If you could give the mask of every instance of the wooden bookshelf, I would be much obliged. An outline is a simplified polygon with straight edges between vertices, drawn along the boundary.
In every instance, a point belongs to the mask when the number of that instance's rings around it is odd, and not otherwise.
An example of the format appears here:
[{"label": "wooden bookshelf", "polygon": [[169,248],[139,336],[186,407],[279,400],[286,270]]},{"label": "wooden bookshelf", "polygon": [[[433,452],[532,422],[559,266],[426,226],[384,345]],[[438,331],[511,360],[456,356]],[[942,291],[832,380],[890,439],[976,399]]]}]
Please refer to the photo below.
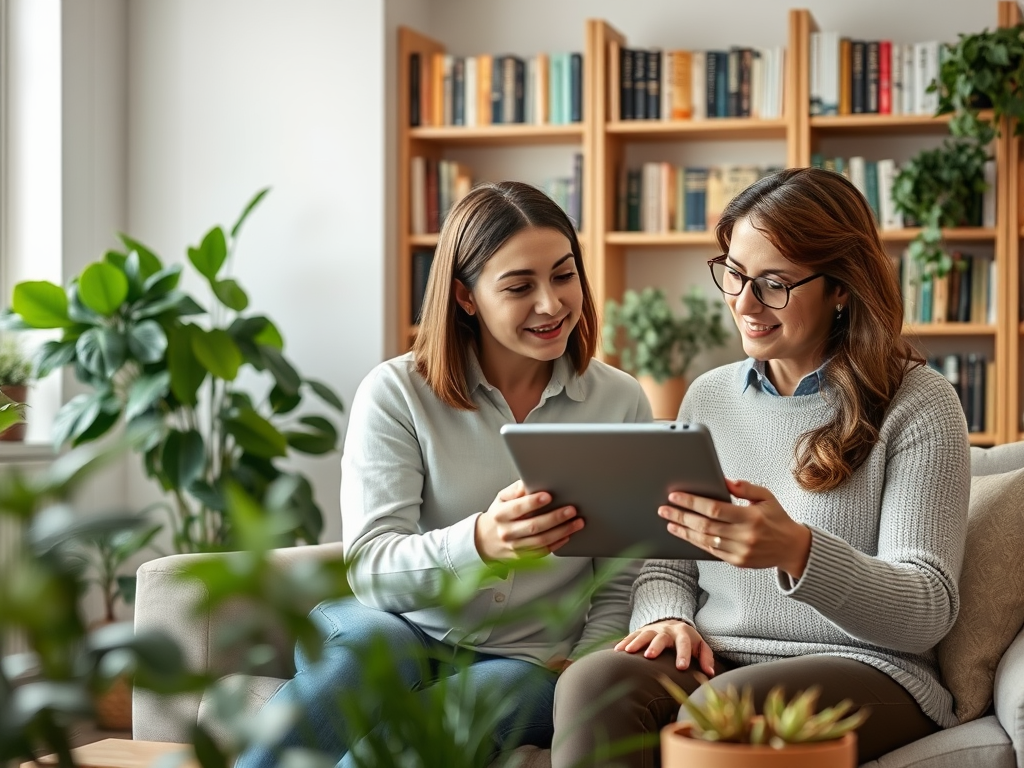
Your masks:
[{"label": "wooden bookshelf", "polygon": [[[411,315],[411,262],[414,249],[436,247],[437,234],[410,234],[410,158],[418,155],[437,160],[463,149],[560,146],[578,147],[583,156],[582,230],[580,237],[599,310],[609,298],[621,298],[626,288],[627,264],[647,253],[677,251],[687,263],[719,254],[714,232],[624,232],[615,229],[618,175],[630,148],[659,144],[677,146],[692,142],[713,142],[717,145],[755,141],[778,142],[788,167],[806,166],[822,141],[866,138],[874,142],[921,137],[923,145],[948,132],[949,116],[873,114],[810,116],[809,37],[818,27],[810,11],[795,8],[781,21],[776,45],[785,45],[783,116],[779,119],[711,118],[700,120],[620,120],[619,49],[630,46],[626,32],[601,19],[586,20],[583,44],[583,123],[567,125],[495,125],[484,127],[409,127],[409,54],[444,52],[444,44],[406,28],[399,29],[398,59],[397,194],[396,316],[394,324],[398,350],[407,349],[416,332]],[[998,172],[996,226],[944,229],[943,240],[992,250],[996,265],[996,323],[937,323],[906,325],[904,332],[924,349],[935,344],[969,351],[982,350],[993,359],[996,380],[995,423],[970,436],[972,444],[987,445],[1024,438],[1024,376],[1024,317],[1019,316],[1021,266],[1019,262],[1024,229],[1024,152],[1006,127],[994,146]],[[880,231],[880,239],[895,256],[920,232],[916,228]],[[997,2],[999,25],[1013,25],[1021,19],[1020,9],[1010,0]],[[704,49],[700,39],[686,39],[683,27],[678,47]],[[884,20],[879,22],[878,37],[884,37]],[[644,40],[635,40],[632,46],[645,48]]]}]

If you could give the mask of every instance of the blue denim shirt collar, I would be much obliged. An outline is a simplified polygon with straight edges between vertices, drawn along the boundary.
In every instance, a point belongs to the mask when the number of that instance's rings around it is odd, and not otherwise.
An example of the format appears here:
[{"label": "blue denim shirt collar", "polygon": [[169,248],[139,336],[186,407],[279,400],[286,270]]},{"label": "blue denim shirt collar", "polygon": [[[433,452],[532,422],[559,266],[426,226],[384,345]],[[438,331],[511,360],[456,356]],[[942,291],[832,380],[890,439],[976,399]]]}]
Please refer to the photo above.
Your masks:
[{"label": "blue denim shirt collar", "polygon": [[[749,358],[746,362],[746,374],[743,378],[744,383],[742,392],[746,391],[749,386],[753,385],[762,392],[774,396],[781,396],[766,374],[766,366],[765,361]],[[793,396],[799,396],[815,394],[823,390],[825,386],[824,369],[828,362],[827,359],[814,371],[803,377],[794,391]]]}]

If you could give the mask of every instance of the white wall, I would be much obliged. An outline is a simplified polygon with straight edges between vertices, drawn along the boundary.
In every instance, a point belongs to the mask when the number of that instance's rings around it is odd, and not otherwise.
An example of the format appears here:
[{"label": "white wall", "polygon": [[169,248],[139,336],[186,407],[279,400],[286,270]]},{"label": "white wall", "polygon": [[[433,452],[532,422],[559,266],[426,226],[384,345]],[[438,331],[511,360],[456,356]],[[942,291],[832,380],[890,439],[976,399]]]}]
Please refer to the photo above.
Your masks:
[{"label": "white wall", "polygon": [[[195,244],[213,223],[231,224],[251,195],[265,185],[274,188],[243,229],[233,271],[250,295],[251,304],[276,321],[286,339],[286,351],[302,373],[332,384],[349,403],[360,378],[383,357],[385,147],[383,1],[273,0],[129,0],[128,220],[130,231],[168,260],[183,260],[186,245]],[[325,540],[340,536],[338,455],[302,462],[314,485],[328,527]],[[130,499],[146,499],[152,491],[147,481],[137,476],[129,484]]]}]

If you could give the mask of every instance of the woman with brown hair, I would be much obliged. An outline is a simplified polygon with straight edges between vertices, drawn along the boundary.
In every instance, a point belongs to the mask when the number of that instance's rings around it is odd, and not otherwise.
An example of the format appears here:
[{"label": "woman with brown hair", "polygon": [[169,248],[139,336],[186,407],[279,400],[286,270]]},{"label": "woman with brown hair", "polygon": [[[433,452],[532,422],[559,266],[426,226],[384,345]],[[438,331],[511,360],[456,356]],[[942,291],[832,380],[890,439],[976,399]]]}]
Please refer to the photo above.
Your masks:
[{"label": "woman with brown hair", "polygon": [[[342,460],[341,502],[345,550],[354,597],[322,604],[312,613],[325,638],[322,658],[315,663],[297,653],[297,673],[270,701],[300,709],[304,716],[278,744],[249,750],[240,760],[241,767],[272,765],[282,748],[301,746],[340,757],[348,753],[356,739],[337,704],[339,691],[359,691],[366,646],[385,644],[410,691],[431,685],[411,658],[451,659],[455,647],[473,655],[468,680],[472,688],[500,693],[507,713],[498,721],[491,753],[526,743],[547,747],[552,739],[552,699],[557,672],[594,645],[613,641],[628,629],[630,589],[640,564],[619,568],[619,573],[594,591],[598,563],[586,558],[554,558],[543,568],[515,569],[516,560],[547,555],[563,546],[584,524],[571,506],[539,512],[552,501],[547,492],[525,493],[498,430],[510,422],[650,422],[650,406],[634,378],[593,359],[598,333],[596,313],[575,229],[565,213],[546,195],[525,183],[506,182],[478,186],[448,213],[440,234],[414,351],[378,365],[362,382],[353,401]],[[439,600],[444,582],[470,580],[490,564],[501,574],[478,589],[455,614]],[[532,603],[590,592],[594,595],[554,633]]]},{"label": "woman with brown hair", "polygon": [[859,731],[860,763],[956,723],[951,696],[941,682],[933,648],[956,620],[969,490],[970,459],[965,420],[956,392],[940,374],[925,366],[901,335],[902,305],[896,273],[878,238],[873,215],[858,190],[838,173],[810,168],[781,171],[754,184],[730,202],[716,230],[723,255],[708,262],[733,316],[749,359],[708,372],[691,384],[678,418],[709,427],[727,478],[734,504],[673,492],[659,511],[671,533],[712,553],[717,561],[648,561],[633,588],[631,632],[612,650],[592,654],[566,672],[556,689],[556,726],[578,706],[617,683],[630,682],[630,691],[603,710],[589,729],[574,731],[552,751],[554,767],[589,764],[597,743],[639,738],[646,746],[620,764],[655,766],[659,728],[676,718],[678,707],[655,678],[665,672],[688,692],[696,690],[695,669],[712,678],[712,687],[751,685],[758,708],[771,687],[781,683],[789,692],[821,685],[821,707],[849,698],[873,712]]}]

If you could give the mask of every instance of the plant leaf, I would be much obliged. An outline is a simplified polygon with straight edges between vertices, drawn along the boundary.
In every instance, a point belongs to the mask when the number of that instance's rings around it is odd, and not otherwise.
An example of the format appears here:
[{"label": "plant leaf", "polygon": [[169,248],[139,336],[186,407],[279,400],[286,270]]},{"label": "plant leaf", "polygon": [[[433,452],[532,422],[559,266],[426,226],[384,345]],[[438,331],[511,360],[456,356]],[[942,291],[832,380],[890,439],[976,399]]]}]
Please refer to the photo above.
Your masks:
[{"label": "plant leaf", "polygon": [[251,408],[245,408],[231,414],[224,418],[225,429],[243,449],[259,457],[268,459],[287,455],[287,442],[285,437],[268,421]]},{"label": "plant leaf", "polygon": [[198,248],[188,248],[188,255],[189,259],[197,270],[212,283],[227,257],[227,247],[223,230],[219,226],[211,229],[206,235]]},{"label": "plant leaf", "polygon": [[191,336],[191,348],[197,359],[213,376],[228,381],[234,380],[243,361],[242,354],[228,333],[221,329],[213,329],[207,332],[194,327]]},{"label": "plant leaf", "polygon": [[252,211],[270,191],[269,186],[257,192],[245,207],[230,232],[230,236],[234,240],[237,236],[244,222]]},{"label": "plant leaf", "polygon": [[86,267],[79,279],[79,295],[83,304],[88,308],[105,317],[109,317],[116,313],[127,298],[129,289],[128,279],[124,272],[107,262],[96,262]]},{"label": "plant leaf", "polygon": [[51,340],[42,344],[36,353],[34,364],[34,375],[38,378],[43,378],[51,372],[72,362],[76,355],[76,344],[74,340],[68,341],[61,341]]},{"label": "plant leaf", "polygon": [[161,455],[161,462],[164,473],[174,488],[184,489],[201,476],[206,459],[206,451],[202,437],[196,429],[185,432],[171,430],[165,439]]},{"label": "plant leaf", "polygon": [[68,301],[65,292],[58,286],[46,281],[25,281],[14,285],[11,308],[31,327],[40,329],[63,328],[69,327],[72,323],[68,315]]},{"label": "plant leaf", "polygon": [[167,336],[162,327],[154,320],[148,319],[133,325],[129,326],[127,330],[127,342],[129,351],[136,359],[145,364],[151,364],[163,360],[168,345]]},{"label": "plant leaf", "polygon": [[310,430],[286,432],[286,437],[289,445],[296,450],[313,455],[321,455],[336,449],[338,436],[337,430],[333,424],[324,417],[316,416],[306,416],[298,420]]},{"label": "plant leaf", "polygon": [[174,312],[176,317],[205,314],[206,310],[197,303],[189,295],[175,289],[149,302],[143,301],[132,311],[132,316],[137,319],[141,319]]},{"label": "plant leaf", "polygon": [[176,263],[149,275],[144,282],[142,288],[143,295],[148,301],[164,295],[176,288],[180,280],[181,266]]},{"label": "plant leaf", "polygon": [[197,392],[207,375],[207,371],[196,358],[192,346],[192,334],[199,334],[203,332],[194,325],[184,325],[169,331],[168,336],[168,347],[167,356],[171,379],[171,389],[175,397],[184,405],[194,406],[197,402]]},{"label": "plant leaf", "polygon": [[225,279],[212,281],[211,285],[214,293],[224,306],[237,312],[243,311],[248,305],[248,298],[245,292],[234,279]]},{"label": "plant leaf", "polygon": [[293,366],[288,362],[277,348],[267,346],[260,348],[267,366],[273,376],[277,385],[285,395],[297,394],[302,381],[300,376]]},{"label": "plant leaf", "polygon": [[169,371],[165,370],[154,374],[142,375],[134,381],[129,391],[125,412],[126,420],[131,421],[140,415],[148,411],[162,398],[166,397],[170,390],[170,381],[171,375]]},{"label": "plant leaf", "polygon": [[124,363],[126,348],[123,336],[112,328],[97,327],[86,330],[79,338],[76,343],[76,350],[78,361],[86,370],[100,379],[107,380],[111,379]]},{"label": "plant leaf", "polygon": [[129,252],[134,251],[138,254],[139,262],[139,274],[143,281],[147,279],[153,274],[161,270],[163,266],[161,260],[150,249],[140,242],[123,233],[118,233],[119,238]]},{"label": "plant leaf", "polygon": [[314,392],[323,401],[334,408],[340,413],[344,413],[344,406],[341,400],[335,392],[325,384],[317,380],[310,379],[306,379],[305,382]]}]

